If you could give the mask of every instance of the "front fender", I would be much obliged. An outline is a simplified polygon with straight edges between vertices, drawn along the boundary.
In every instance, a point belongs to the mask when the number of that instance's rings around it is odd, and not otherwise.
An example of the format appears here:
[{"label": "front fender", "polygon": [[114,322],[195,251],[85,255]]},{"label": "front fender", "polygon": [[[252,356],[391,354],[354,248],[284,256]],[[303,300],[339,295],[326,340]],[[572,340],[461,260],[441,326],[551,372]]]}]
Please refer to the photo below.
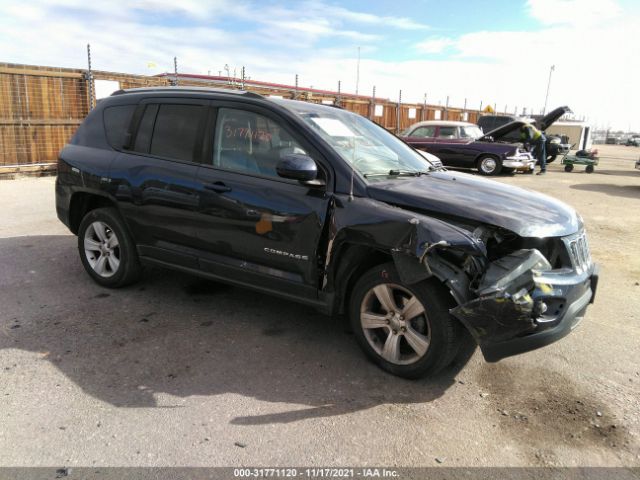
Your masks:
[{"label": "front fender", "polygon": [[[333,289],[336,282],[335,274],[340,257],[336,255],[344,244],[354,244],[385,252],[391,255],[403,282],[410,284],[420,281],[432,275],[439,277],[443,269],[429,269],[423,262],[428,249],[448,248],[463,252],[470,255],[486,256],[485,245],[468,231],[435,218],[396,207],[374,199],[357,197],[350,200],[347,196],[335,195],[333,203],[333,210],[330,221],[328,253],[326,261],[326,284],[329,290]],[[451,278],[440,278],[445,282]]]}]

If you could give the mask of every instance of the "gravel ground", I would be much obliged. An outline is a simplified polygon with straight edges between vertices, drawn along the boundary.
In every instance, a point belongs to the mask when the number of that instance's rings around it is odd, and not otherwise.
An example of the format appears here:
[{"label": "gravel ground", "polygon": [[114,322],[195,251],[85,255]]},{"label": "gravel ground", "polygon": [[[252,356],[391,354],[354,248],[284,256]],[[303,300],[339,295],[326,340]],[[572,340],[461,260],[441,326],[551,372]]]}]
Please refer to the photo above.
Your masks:
[{"label": "gravel ground", "polygon": [[492,466],[640,466],[640,214],[640,174],[633,165],[640,148],[601,146],[601,161],[594,174],[566,173],[554,162],[545,177],[518,174],[497,180],[546,193],[575,206],[586,220],[593,256],[602,267],[598,297],[579,328],[566,338],[546,348],[488,365],[477,352],[465,368],[450,370],[435,380],[409,381],[389,376],[367,362],[339,319],[328,318],[296,304],[159,269],[148,269],[140,284],[121,290],[106,290],[94,284],[84,272],[77,255],[76,240],[54,216],[54,178],[21,179],[0,182],[0,466],[185,466],[288,465]]}]

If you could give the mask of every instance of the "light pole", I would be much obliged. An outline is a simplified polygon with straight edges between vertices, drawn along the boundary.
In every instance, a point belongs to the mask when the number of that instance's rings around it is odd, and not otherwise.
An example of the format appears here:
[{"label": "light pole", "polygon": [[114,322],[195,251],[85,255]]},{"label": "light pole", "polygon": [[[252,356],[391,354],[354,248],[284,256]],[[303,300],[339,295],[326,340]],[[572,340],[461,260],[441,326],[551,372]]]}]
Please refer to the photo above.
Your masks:
[{"label": "light pole", "polygon": [[552,74],[555,69],[555,65],[551,65],[550,69],[548,82],[544,106],[542,114],[544,115],[546,112],[546,110],[551,80]]}]

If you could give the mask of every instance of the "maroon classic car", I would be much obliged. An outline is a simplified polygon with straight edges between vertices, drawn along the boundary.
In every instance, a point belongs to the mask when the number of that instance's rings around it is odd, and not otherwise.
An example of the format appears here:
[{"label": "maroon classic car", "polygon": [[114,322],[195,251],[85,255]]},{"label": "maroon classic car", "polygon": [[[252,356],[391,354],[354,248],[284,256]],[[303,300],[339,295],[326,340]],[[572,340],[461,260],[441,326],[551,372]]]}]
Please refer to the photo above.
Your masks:
[{"label": "maroon classic car", "polygon": [[496,175],[501,172],[510,172],[517,170],[532,172],[535,165],[535,160],[529,152],[520,144],[495,141],[489,136],[485,136],[478,126],[470,123],[455,121],[423,121],[410,126],[404,133],[402,137],[405,141],[416,149],[426,151],[440,158],[445,166],[478,169],[481,174],[488,175]]}]

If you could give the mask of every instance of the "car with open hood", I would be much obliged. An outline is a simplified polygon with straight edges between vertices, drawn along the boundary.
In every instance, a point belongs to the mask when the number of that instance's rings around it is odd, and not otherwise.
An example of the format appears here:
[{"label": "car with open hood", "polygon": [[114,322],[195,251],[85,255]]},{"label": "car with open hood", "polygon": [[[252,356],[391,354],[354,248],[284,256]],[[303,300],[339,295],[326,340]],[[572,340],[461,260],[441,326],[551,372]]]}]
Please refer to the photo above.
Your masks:
[{"label": "car with open hood", "polygon": [[[115,288],[137,281],[145,264],[168,268],[247,288],[246,301],[251,302],[253,290],[308,305],[330,315],[345,314],[357,341],[369,358],[391,373],[410,378],[434,374],[468,351],[467,345],[478,344],[486,360],[491,362],[550,344],[574,330],[594,298],[598,275],[590,254],[583,220],[572,207],[540,194],[432,165],[417,151],[370,120],[338,108],[290,100],[274,100],[243,91],[166,87],[122,90],[99,102],[59,154],[56,194],[57,217],[77,236],[79,258],[89,276],[101,286]],[[218,319],[223,333],[227,319]]]},{"label": "car with open hood", "polygon": [[498,142],[485,138],[481,130],[475,125],[467,122],[430,120],[416,123],[407,128],[402,135],[403,140],[416,149],[425,151],[437,156],[446,167],[468,168],[477,169],[482,175],[498,175],[501,171],[510,172],[517,170],[532,172],[535,164],[534,158],[522,144]]},{"label": "car with open hood", "polygon": [[541,131],[545,131],[546,139],[545,147],[547,156],[547,162],[553,162],[559,156],[565,155],[570,151],[571,147],[567,135],[557,135],[547,134],[546,130],[554,123],[564,115],[572,111],[566,105],[555,109],[545,115],[535,115],[531,117],[523,117],[508,115],[483,115],[478,118],[477,124],[485,133],[485,138],[490,138],[494,141],[506,142],[511,143],[516,142],[520,142],[520,127],[526,124],[532,124]]}]

